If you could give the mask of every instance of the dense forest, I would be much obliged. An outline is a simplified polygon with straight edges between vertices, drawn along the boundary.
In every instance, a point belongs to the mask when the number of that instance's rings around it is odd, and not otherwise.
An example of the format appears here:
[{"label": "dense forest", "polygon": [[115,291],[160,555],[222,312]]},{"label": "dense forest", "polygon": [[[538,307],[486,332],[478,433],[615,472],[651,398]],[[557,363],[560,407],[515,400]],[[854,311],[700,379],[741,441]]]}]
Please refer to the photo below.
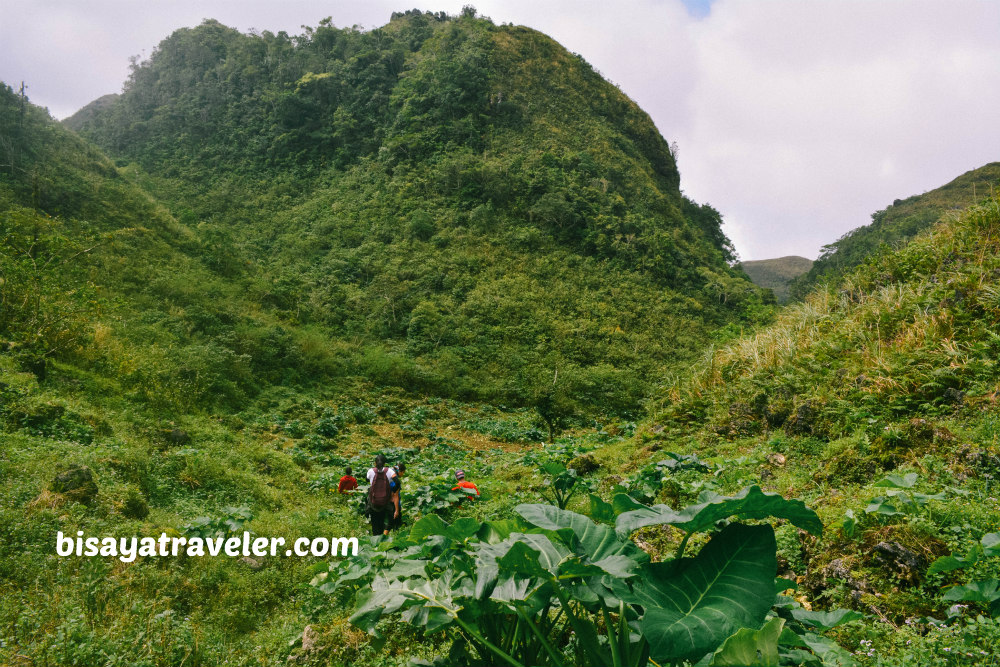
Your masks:
[{"label": "dense forest", "polygon": [[[203,240],[204,259],[221,278],[245,281],[245,295],[275,320],[345,342],[338,356],[351,358],[349,374],[445,396],[529,406],[554,386],[562,401],[572,397],[592,412],[633,413],[664,366],[690,356],[705,337],[726,324],[747,323],[766,316],[761,295],[727,264],[733,255],[716,210],[683,197],[671,150],[645,114],[583,61],[538,32],[472,18],[410,12],[366,33],[323,24],[299,36],[240,33],[211,21],[168,37],[147,62],[137,63],[121,97],[67,122],[119,160],[119,165],[137,164],[142,185]],[[666,329],[677,333],[667,342],[658,333]],[[246,309],[234,305],[230,320]]]},{"label": "dense forest", "polygon": [[[979,184],[997,180],[991,164],[927,195],[894,204],[871,227],[839,240],[798,285],[799,302],[781,308],[738,267],[718,211],[684,196],[673,150],[646,114],[577,55],[525,26],[495,25],[468,8],[458,16],[412,10],[371,31],[337,28],[328,19],[298,35],[239,32],[212,20],[170,34],[145,62],[136,60],[121,95],[104,96],[61,124],[6,84],[0,91],[0,661],[12,665],[616,665],[991,665],[1000,631],[997,419],[1000,207]],[[56,535],[221,541],[245,539],[358,537],[357,556],[331,554],[63,556]],[[402,529],[369,539],[364,473],[378,453],[405,467]],[[337,493],[346,466],[353,466],[361,491]],[[456,485],[457,469],[479,486],[474,499]]]}]

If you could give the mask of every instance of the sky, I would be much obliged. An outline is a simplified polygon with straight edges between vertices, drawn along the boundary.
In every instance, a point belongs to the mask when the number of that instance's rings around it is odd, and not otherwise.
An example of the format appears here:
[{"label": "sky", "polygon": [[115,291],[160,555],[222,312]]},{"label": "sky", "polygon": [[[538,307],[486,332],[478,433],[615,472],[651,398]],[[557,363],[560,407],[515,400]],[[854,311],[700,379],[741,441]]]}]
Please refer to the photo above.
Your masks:
[{"label": "sky", "polygon": [[574,0],[355,0],[3,0],[0,4],[0,79],[17,89],[24,80],[28,97],[60,120],[101,95],[121,91],[132,55],[144,60],[171,31],[212,18],[237,29],[297,33],[329,16],[337,26],[377,27],[387,22],[392,11],[418,8],[457,14],[466,3],[497,22],[524,25],[543,31],[586,60],[648,112],[667,141],[677,145],[682,190],[693,200],[711,205],[722,213],[726,231],[744,261],[798,254],[813,259],[829,244],[895,200],[937,188],[963,173],[1000,159],[1000,3],[992,0]]}]

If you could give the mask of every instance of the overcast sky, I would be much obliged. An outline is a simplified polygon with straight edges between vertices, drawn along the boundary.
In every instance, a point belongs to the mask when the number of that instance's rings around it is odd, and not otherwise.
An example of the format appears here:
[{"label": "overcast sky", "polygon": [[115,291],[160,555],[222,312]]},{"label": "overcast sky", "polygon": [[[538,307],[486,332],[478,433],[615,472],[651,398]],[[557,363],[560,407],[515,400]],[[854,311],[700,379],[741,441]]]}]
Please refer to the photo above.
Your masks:
[{"label": "overcast sky", "polygon": [[815,258],[821,247],[869,220],[872,213],[897,199],[931,190],[969,170],[1000,159],[1000,3],[989,0],[623,0],[612,2],[581,0],[359,0],[355,2],[298,0],[4,0],[0,4],[0,79],[16,88],[24,80],[29,98],[61,119],[102,94],[121,91],[131,56],[147,57],[172,30],[213,18],[241,30],[286,30],[292,35],[330,15],[337,26],[377,27],[387,22],[392,11],[416,7],[455,14],[467,3],[498,23],[510,22],[540,29],[583,57],[647,111],[668,141],[678,143],[682,188],[689,197],[719,209],[741,258],[751,260],[794,254]]}]

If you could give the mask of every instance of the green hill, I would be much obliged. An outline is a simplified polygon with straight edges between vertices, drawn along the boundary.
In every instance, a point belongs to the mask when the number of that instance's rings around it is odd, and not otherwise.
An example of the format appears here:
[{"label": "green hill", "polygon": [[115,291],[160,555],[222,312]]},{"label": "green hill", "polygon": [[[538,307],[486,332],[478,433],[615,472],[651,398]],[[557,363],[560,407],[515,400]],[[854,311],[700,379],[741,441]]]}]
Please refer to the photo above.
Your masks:
[{"label": "green hill", "polygon": [[993,194],[1000,179],[1000,163],[991,163],[966,173],[940,188],[902,200],[895,200],[890,206],[873,214],[871,223],[851,231],[835,242],[823,247],[821,254],[809,271],[791,282],[792,298],[803,298],[816,284],[834,282],[860,264],[883,244],[897,248],[950,213],[963,209]]},{"label": "green hill", "polygon": [[[81,131],[124,164],[134,160],[147,176],[143,182],[179,219],[197,230],[219,275],[244,279],[247,298],[288,327],[308,326],[330,340],[341,341],[353,371],[374,381],[443,395],[525,405],[548,393],[555,376],[557,391],[597,410],[634,411],[657,370],[689,356],[715,328],[754,318],[762,298],[726,261],[733,256],[716,211],[684,198],[671,150],[643,111],[584,62],[539,32],[473,18],[409,12],[368,33],[322,24],[302,35],[242,34],[211,21],[171,34],[146,63],[136,66],[122,96],[81,123]],[[665,341],[658,332],[669,329],[679,334]]]},{"label": "green hill", "polygon": [[[962,651],[964,664],[972,664],[1000,629],[996,619],[982,617],[984,635],[975,630],[987,606],[973,603],[946,611],[972,581],[994,581],[1000,571],[1000,558],[987,558],[973,571],[955,560],[934,561],[949,554],[975,553],[995,538],[1000,507],[993,491],[998,468],[996,395],[1000,386],[998,290],[993,276],[1000,274],[1000,204],[994,198],[944,219],[900,249],[881,248],[832,286],[816,289],[804,300],[784,308],[776,322],[715,350],[662,393],[643,439],[649,452],[663,447],[725,465],[723,476],[763,479],[765,487],[800,496],[819,511],[829,530],[821,544],[801,534],[786,536],[785,561],[804,599],[875,613],[884,620],[840,635],[855,646],[861,640],[888,665],[920,661],[931,652]],[[684,501],[685,480],[664,479]],[[936,626],[917,619],[950,615],[949,622]]]},{"label": "green hill", "polygon": [[[583,61],[537,31],[476,19],[471,8],[458,17],[410,11],[367,33],[323,23],[300,34],[241,34],[214,21],[173,33],[133,72],[123,91],[60,125],[4,85],[0,92],[0,663],[76,665],[627,665],[980,665],[998,641],[997,436],[1000,207],[992,200],[945,219],[898,250],[884,245],[839,280],[772,316],[766,297],[737,270],[717,212],[683,197],[673,155],[647,116]],[[65,555],[57,536],[122,540],[324,540],[357,537],[358,556],[320,553]],[[361,480],[378,452],[405,466],[401,530],[370,541],[363,497],[336,492],[347,465]],[[476,499],[454,489],[457,468],[480,488]]]},{"label": "green hill", "polygon": [[786,257],[763,260],[745,261],[741,262],[739,266],[757,286],[772,290],[779,303],[787,303],[789,296],[789,285],[792,280],[809,271],[814,261],[798,256],[786,256]]}]

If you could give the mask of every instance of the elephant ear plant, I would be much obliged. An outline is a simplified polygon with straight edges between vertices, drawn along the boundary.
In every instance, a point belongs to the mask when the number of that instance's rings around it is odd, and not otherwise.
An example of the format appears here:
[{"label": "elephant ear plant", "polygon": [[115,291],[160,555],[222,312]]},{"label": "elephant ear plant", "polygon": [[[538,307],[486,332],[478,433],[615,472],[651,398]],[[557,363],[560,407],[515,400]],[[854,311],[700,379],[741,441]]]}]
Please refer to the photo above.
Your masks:
[{"label": "elephant ear plant", "polygon": [[[433,514],[417,521],[408,537],[380,547],[380,568],[343,561],[317,576],[312,583],[327,594],[347,589],[358,593],[351,623],[377,636],[384,617],[397,617],[429,634],[443,632],[453,639],[450,653],[433,663],[439,665],[578,666],[615,667],[674,664],[686,661],[724,664],[713,654],[745,627],[754,642],[770,641],[773,629],[761,630],[776,599],[776,542],[771,525],[739,523],[739,519],[781,518],[818,536],[823,527],[816,514],[802,503],[751,487],[732,497],[704,494],[697,504],[676,512],[665,505],[647,506],[621,495],[610,504],[592,496],[592,505],[605,522],[614,518],[614,526],[551,505],[523,504],[516,507],[517,520],[483,523],[465,517],[449,525]],[[683,532],[683,543],[673,559],[655,563],[629,539],[634,530],[651,525],[673,525]],[[683,554],[690,535],[708,532],[711,537],[695,555]],[[736,642],[748,643],[741,633],[720,655],[730,655]],[[761,655],[778,649],[770,644]]]}]

